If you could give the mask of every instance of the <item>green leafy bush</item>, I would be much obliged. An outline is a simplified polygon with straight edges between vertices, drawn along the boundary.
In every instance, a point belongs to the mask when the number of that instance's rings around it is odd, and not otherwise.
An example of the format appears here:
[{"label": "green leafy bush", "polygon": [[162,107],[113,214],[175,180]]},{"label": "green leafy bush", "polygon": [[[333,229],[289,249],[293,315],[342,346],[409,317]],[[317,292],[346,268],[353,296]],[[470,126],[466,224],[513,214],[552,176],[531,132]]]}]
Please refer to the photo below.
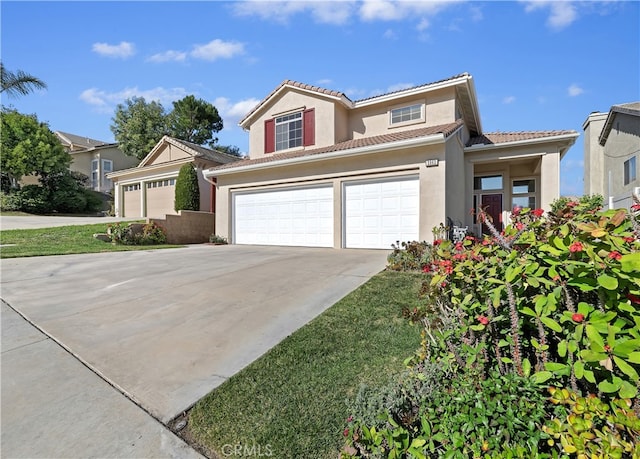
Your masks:
[{"label": "green leafy bush", "polygon": [[415,241],[398,243],[392,245],[393,250],[387,259],[387,269],[397,271],[407,271],[422,270],[424,266],[429,265],[432,261],[432,246],[425,242],[419,242]]},{"label": "green leafy bush", "polygon": [[48,190],[38,185],[24,185],[17,193],[21,197],[19,197],[21,204],[21,210],[28,213],[39,214],[43,214],[51,212],[53,209],[52,203],[49,199],[49,194]]},{"label": "green leafy bush", "polygon": [[[426,304],[405,315],[423,324],[423,345],[407,362],[417,368],[428,363],[441,366],[445,388],[423,397],[404,399],[413,416],[407,423],[390,404],[373,403],[380,415],[356,411],[347,431],[343,457],[567,457],[571,448],[557,451],[557,438],[563,447],[570,442],[579,450],[572,430],[582,425],[572,410],[585,404],[547,401],[544,389],[549,386],[562,388],[553,393],[598,394],[600,398],[589,409],[589,420],[605,406],[618,406],[602,422],[610,426],[611,435],[600,427],[587,451],[593,457],[616,457],[616,448],[628,438],[615,423],[627,428],[615,410],[640,410],[638,395],[640,364],[640,205],[633,206],[631,213],[624,210],[600,211],[598,198],[553,203],[554,212],[545,215],[543,209],[516,209],[511,216],[512,223],[499,233],[487,220],[491,235],[478,239],[468,236],[459,242],[434,240],[434,246],[406,243],[396,248],[389,260],[390,269],[416,269],[420,264],[427,277],[422,290]],[[387,388],[381,395],[397,393]]]},{"label": "green leafy bush", "polygon": [[209,238],[209,242],[214,244],[218,244],[223,245],[228,244],[228,242],[226,238],[215,234],[211,234]]},{"label": "green leafy bush", "polygon": [[2,191],[4,192],[0,192],[0,211],[6,212],[11,211],[18,211],[22,210],[22,198],[20,193],[13,191],[6,192]]},{"label": "green leafy bush", "polygon": [[543,429],[550,437],[547,444],[557,447],[561,452],[580,457],[602,457],[618,459],[624,457],[640,458],[640,420],[631,407],[630,401],[614,399],[608,405],[593,394],[583,398],[570,390],[551,387],[551,403],[568,407],[569,411],[565,416],[555,418],[547,422]]},{"label": "green leafy bush", "polygon": [[185,210],[200,211],[200,194],[197,173],[191,164],[185,164],[180,169],[175,188],[175,202],[174,207],[176,211]]},{"label": "green leafy bush", "polygon": [[119,222],[108,226],[107,233],[110,236],[113,243],[127,245],[157,245],[166,243],[166,234],[163,228],[153,223],[149,223],[142,226],[139,231],[133,231],[133,224],[124,224]]}]

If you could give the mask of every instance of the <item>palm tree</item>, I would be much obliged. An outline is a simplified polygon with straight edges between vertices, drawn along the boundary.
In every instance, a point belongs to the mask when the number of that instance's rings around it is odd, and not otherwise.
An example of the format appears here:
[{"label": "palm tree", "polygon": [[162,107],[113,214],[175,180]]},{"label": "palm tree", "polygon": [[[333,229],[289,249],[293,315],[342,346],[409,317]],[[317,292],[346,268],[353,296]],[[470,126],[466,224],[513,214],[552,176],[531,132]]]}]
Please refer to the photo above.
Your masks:
[{"label": "palm tree", "polygon": [[9,96],[14,97],[20,95],[26,95],[36,89],[46,89],[47,85],[41,80],[20,70],[15,73],[5,69],[4,65],[0,61],[0,93],[6,91]]}]

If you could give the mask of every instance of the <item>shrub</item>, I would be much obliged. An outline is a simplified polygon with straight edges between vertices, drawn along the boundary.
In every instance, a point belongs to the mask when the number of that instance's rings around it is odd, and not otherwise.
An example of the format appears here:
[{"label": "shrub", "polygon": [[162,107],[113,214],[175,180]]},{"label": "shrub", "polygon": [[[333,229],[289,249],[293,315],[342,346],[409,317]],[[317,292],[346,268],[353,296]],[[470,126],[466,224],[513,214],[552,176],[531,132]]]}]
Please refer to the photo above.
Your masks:
[{"label": "shrub", "polygon": [[107,233],[111,238],[114,243],[126,245],[156,245],[166,243],[166,234],[163,228],[154,223],[150,223],[143,225],[140,231],[132,231],[132,224],[116,223],[108,226]]},{"label": "shrub", "polygon": [[228,244],[228,242],[226,238],[215,234],[211,234],[209,238],[209,242],[215,244],[219,244],[223,245]]},{"label": "shrub", "polygon": [[432,246],[425,242],[411,241],[413,242],[396,242],[396,244],[392,244],[393,252],[387,257],[387,269],[397,271],[406,271],[421,270],[432,262]]},{"label": "shrub", "polygon": [[189,210],[196,211],[200,210],[200,196],[197,173],[191,164],[185,164],[180,169],[175,188],[175,202],[174,207],[176,211],[183,210]]},{"label": "shrub", "polygon": [[53,209],[48,190],[38,185],[24,185],[19,192],[21,203],[21,210],[29,213],[40,214],[50,213]]},{"label": "shrub", "polygon": [[9,211],[18,211],[22,210],[22,200],[20,192],[12,191],[14,192],[0,192],[0,211],[6,212]]},{"label": "shrub", "polygon": [[614,399],[609,404],[605,403],[593,394],[586,397],[581,397],[575,393],[566,389],[559,389],[551,387],[551,403],[567,406],[570,411],[565,415],[548,421],[542,429],[551,437],[548,442],[550,446],[556,446],[562,453],[575,454],[579,457],[605,457],[609,458],[640,457],[640,420],[632,409],[629,401]]}]

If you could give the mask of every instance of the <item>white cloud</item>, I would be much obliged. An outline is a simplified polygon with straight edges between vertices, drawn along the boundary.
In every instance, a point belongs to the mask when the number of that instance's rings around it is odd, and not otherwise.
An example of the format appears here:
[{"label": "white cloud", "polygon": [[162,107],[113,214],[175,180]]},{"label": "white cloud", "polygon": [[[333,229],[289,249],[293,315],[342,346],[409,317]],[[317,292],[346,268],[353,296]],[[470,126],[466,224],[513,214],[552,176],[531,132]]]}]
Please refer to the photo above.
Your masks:
[{"label": "white cloud", "polygon": [[148,58],[148,61],[153,62],[159,63],[170,62],[184,62],[187,56],[186,52],[171,50],[169,50],[164,52],[155,54]]},{"label": "white cloud", "polygon": [[386,92],[390,93],[393,92],[399,91],[416,86],[412,83],[398,83],[388,87]]},{"label": "white cloud", "polygon": [[361,5],[359,12],[360,20],[367,21],[384,20],[382,21],[398,20],[415,17],[432,16],[449,7],[457,3],[457,0],[441,1],[402,1],[380,0],[364,0]]},{"label": "white cloud", "polygon": [[531,12],[539,10],[549,10],[549,15],[547,19],[547,24],[551,29],[560,30],[566,28],[576,20],[578,16],[576,5],[572,2],[568,1],[548,0],[539,0],[535,1],[526,1],[525,12]]},{"label": "white cloud", "polygon": [[218,110],[225,123],[225,129],[238,123],[243,118],[256,106],[260,103],[260,100],[253,98],[246,99],[233,103],[227,98],[223,97],[219,97],[214,100],[213,104]]},{"label": "white cloud", "polygon": [[508,96],[504,98],[502,102],[504,103],[502,104],[509,104],[513,103],[516,99],[515,96]]},{"label": "white cloud", "polygon": [[325,87],[329,85],[333,84],[333,80],[329,79],[321,79],[317,81],[318,85]]},{"label": "white cloud", "polygon": [[288,23],[290,18],[295,15],[301,13],[310,12],[316,22],[339,25],[345,24],[353,14],[358,3],[357,1],[302,1],[298,0],[290,1],[245,1],[233,2],[231,7],[233,12],[237,15],[242,16],[257,16],[262,19],[269,20],[280,23]]},{"label": "white cloud", "polygon": [[127,88],[120,91],[114,92],[110,92],[96,88],[85,89],[78,98],[86,103],[94,107],[98,112],[105,113],[110,113],[114,111],[117,104],[122,103],[128,98],[137,97],[143,97],[147,102],[154,101],[160,102],[165,107],[170,106],[172,102],[184,98],[187,94],[187,90],[179,87],[175,88],[168,88],[158,87],[146,90],[142,90],[137,87]]},{"label": "white cloud", "polygon": [[215,39],[208,43],[203,45],[195,45],[190,54],[192,57],[208,61],[214,61],[221,58],[230,58],[244,53],[244,44],[239,42],[231,41],[227,42],[219,39]]},{"label": "white cloud", "polygon": [[578,96],[584,92],[584,89],[574,83],[569,86],[568,91],[568,95],[572,97]]},{"label": "white cloud", "polygon": [[94,52],[103,56],[115,58],[126,58],[131,56],[135,54],[135,47],[132,43],[123,41],[119,44],[115,45],[111,45],[106,43],[93,43],[92,49]]},{"label": "white cloud", "polygon": [[423,18],[417,26],[416,25],[417,30],[421,32],[425,30],[430,27],[430,23],[427,19]]},{"label": "white cloud", "polygon": [[383,36],[385,39],[389,39],[393,40],[397,39],[397,35],[392,29],[388,29],[384,32]]}]

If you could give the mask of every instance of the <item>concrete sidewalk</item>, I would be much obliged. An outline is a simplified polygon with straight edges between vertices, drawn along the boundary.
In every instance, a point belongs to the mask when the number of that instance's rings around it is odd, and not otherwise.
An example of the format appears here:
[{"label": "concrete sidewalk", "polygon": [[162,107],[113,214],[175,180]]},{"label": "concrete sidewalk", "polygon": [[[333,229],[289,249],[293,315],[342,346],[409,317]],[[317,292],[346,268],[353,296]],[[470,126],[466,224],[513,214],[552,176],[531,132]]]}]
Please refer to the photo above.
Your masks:
[{"label": "concrete sidewalk", "polygon": [[3,301],[1,305],[2,341],[1,412],[1,452],[3,458],[86,458],[90,457],[113,458],[203,458],[175,435],[108,384],[61,347],[26,321]]}]

